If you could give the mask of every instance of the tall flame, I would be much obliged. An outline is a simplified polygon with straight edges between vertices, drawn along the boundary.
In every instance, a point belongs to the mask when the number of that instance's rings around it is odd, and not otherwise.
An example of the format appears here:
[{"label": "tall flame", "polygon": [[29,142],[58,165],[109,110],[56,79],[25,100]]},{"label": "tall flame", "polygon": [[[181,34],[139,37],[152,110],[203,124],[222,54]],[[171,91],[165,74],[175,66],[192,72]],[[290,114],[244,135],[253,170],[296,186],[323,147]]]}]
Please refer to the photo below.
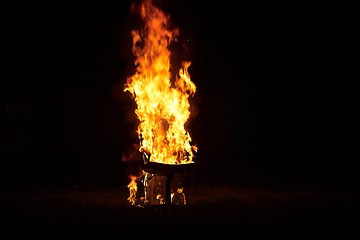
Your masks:
[{"label": "tall flame", "polygon": [[178,28],[170,29],[170,21],[169,16],[164,14],[161,10],[152,4],[151,0],[145,0],[141,3],[140,10],[140,15],[144,22],[144,27],[139,31],[134,29],[131,33],[133,40],[132,51],[135,57],[135,62],[136,70],[135,74],[128,78],[124,88],[124,92],[130,92],[137,105],[135,112],[139,120],[137,131],[140,142],[139,151],[145,154],[149,157],[149,161],[167,164],[181,164],[193,162],[194,153],[197,149],[196,145],[191,145],[191,137],[185,126],[190,116],[190,109],[189,97],[194,95],[196,91],[196,86],[191,80],[188,69],[192,62],[186,61],[182,62],[182,66],[179,70],[175,80],[171,79],[170,65],[171,54],[169,47],[179,34]]}]

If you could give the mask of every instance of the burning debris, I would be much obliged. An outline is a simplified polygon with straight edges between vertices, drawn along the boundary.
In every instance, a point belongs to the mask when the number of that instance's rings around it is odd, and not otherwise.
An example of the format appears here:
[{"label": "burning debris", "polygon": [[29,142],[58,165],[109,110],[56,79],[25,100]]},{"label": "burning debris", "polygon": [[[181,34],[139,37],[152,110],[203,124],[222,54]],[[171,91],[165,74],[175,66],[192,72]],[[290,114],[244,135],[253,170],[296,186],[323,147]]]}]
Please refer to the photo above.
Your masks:
[{"label": "burning debris", "polygon": [[[124,92],[129,92],[136,103],[135,113],[139,121],[137,129],[139,144],[135,147],[134,152],[122,159],[129,164],[129,174],[130,182],[128,186],[130,193],[128,200],[131,205],[161,204],[186,204],[184,186],[173,184],[181,182],[177,177],[183,173],[189,171],[193,165],[194,154],[197,150],[196,146],[191,144],[192,140],[190,134],[186,128],[186,124],[190,116],[190,107],[189,98],[195,94],[197,86],[191,81],[188,69],[192,62],[184,61],[176,76],[172,78],[171,69],[171,52],[168,47],[174,42],[179,35],[179,28],[170,28],[170,18],[158,8],[149,0],[144,0],[137,8],[144,24],[142,30],[132,30],[133,45],[132,50],[135,57],[135,73],[128,78],[124,88]],[[141,196],[139,189],[141,185],[143,189]]]}]

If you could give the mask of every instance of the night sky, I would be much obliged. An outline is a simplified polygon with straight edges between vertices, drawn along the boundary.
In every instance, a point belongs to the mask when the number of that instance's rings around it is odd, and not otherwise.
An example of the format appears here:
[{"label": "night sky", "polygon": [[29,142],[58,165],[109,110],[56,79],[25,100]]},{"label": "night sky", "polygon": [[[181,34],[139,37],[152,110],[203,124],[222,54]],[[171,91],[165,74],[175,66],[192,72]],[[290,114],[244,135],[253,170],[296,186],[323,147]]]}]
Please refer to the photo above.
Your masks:
[{"label": "night sky", "polygon": [[[207,184],[280,186],[353,187],[359,180],[356,164],[359,159],[358,94],[354,84],[356,78],[347,76],[350,62],[343,54],[350,50],[351,36],[338,20],[336,10],[327,13],[322,6],[268,5],[245,4],[240,2],[172,1],[155,1],[171,18],[172,24],[180,29],[179,46],[174,54],[180,60],[191,60],[190,75],[197,88],[195,96],[190,99],[192,116],[189,122],[190,133],[199,150],[195,157],[196,167],[194,177],[197,182]],[[112,1],[63,2],[57,1],[22,3],[17,6],[7,26],[10,56],[7,60],[11,64],[10,73],[1,88],[0,163],[0,179],[3,186],[106,186],[127,184],[126,167],[121,158],[130,145],[137,142],[133,100],[121,90],[132,69],[133,63],[130,31],[140,24],[130,10],[131,1]]]}]

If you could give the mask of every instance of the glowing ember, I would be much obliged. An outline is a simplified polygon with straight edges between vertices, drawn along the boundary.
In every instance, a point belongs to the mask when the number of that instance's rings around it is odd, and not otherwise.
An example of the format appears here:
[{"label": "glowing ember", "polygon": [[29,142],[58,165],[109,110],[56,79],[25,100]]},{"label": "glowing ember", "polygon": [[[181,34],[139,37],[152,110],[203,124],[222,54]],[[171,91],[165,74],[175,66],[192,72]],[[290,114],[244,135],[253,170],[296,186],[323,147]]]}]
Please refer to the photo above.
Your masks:
[{"label": "glowing ember", "polygon": [[[191,145],[191,137],[185,126],[190,116],[190,109],[189,97],[194,95],[196,91],[196,86],[191,80],[188,70],[192,62],[184,61],[175,78],[176,79],[172,79],[170,70],[171,66],[170,62],[171,54],[169,47],[179,34],[178,28],[170,29],[170,25],[169,16],[164,13],[152,4],[151,0],[144,0],[140,6],[140,15],[144,23],[144,27],[139,31],[134,29],[131,33],[133,40],[133,44],[132,51],[135,57],[136,73],[128,78],[124,88],[124,92],[129,92],[136,103],[137,107],[135,112],[139,120],[137,132],[140,141],[139,152],[145,154],[149,162],[155,162],[165,164],[185,164],[193,162],[194,153],[197,149],[196,145]],[[136,180],[140,178],[132,177],[128,186],[130,191],[130,196],[128,200],[132,203],[137,194]],[[181,194],[183,190],[179,190]]]}]

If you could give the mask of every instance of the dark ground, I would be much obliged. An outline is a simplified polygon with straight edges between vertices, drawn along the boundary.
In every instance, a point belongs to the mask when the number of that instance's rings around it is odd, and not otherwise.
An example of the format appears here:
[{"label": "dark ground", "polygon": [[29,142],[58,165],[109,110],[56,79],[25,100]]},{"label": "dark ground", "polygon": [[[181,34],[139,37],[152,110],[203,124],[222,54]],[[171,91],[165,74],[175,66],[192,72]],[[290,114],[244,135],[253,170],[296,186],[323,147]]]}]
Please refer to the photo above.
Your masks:
[{"label": "dark ground", "polygon": [[84,236],[99,236],[103,238],[112,237],[119,239],[132,235],[136,239],[143,237],[152,239],[163,238],[174,238],[211,237],[215,234],[237,238],[250,237],[260,237],[274,238],[283,237],[299,239],[316,237],[321,239],[325,237],[338,237],[342,239],[358,236],[359,210],[359,197],[354,191],[346,190],[329,191],[312,189],[297,189],[297,190],[253,188],[239,188],[220,186],[193,186],[187,193],[187,205],[182,205],[133,207],[128,205],[127,201],[128,191],[123,185],[117,188],[83,190],[79,189],[59,189],[55,190],[35,189],[19,189],[15,191],[1,191],[1,207],[2,229],[11,231],[15,237],[19,234],[24,237],[32,235],[37,236],[66,236],[70,234],[80,234]]}]

